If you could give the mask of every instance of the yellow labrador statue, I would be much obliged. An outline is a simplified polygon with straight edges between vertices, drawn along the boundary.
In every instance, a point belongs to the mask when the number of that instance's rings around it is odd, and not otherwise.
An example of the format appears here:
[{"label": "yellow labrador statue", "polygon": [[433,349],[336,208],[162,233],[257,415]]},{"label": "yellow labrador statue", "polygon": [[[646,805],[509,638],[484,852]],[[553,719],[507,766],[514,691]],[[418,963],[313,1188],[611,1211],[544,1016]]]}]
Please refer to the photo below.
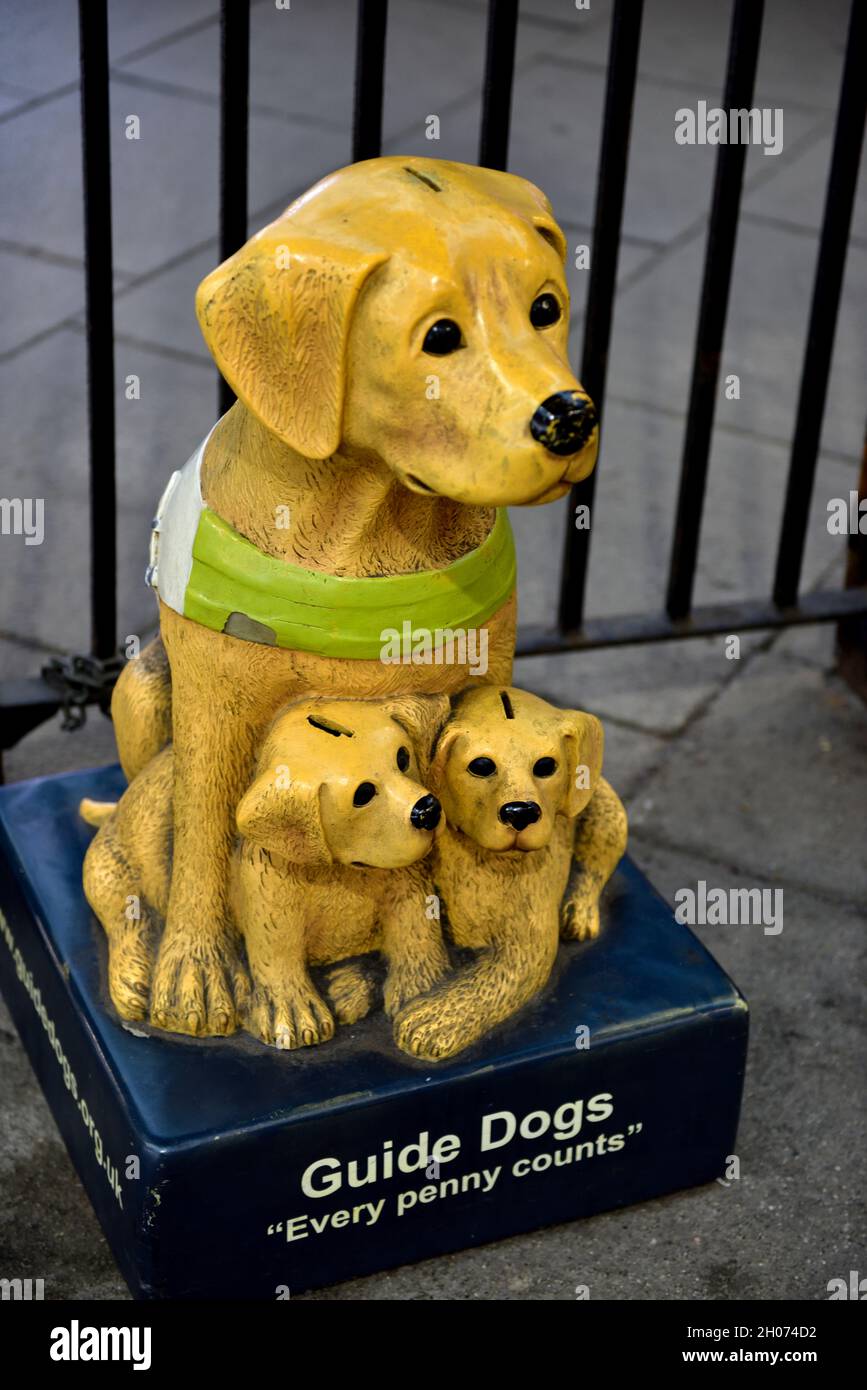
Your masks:
[{"label": "yellow labrador statue", "polygon": [[[236,963],[233,978],[234,999],[250,1033],[285,1050],[318,1043],[334,1035],[333,1012],[310,978],[309,969],[378,951],[386,960],[385,1004],[391,1014],[435,983],[448,967],[439,925],[418,909],[433,888],[422,862],[444,827],[440,805],[419,780],[425,754],[449,707],[446,697],[398,697],[383,701],[297,701],[280,712],[262,743],[254,776],[237,809],[237,831],[230,867],[230,903],[246,949],[250,975]],[[85,894],[105,929],[109,945],[109,991],[120,1016],[134,1020],[146,1017],[148,962],[164,923],[171,875],[173,751],[168,745],[131,784],[117,805],[83,801],[80,814],[101,828],[87,850],[84,869]],[[355,1022],[370,1006],[370,991],[362,966],[332,972],[328,992],[339,1022]]]},{"label": "yellow labrador statue", "polygon": [[598,435],[595,412],[567,363],[569,303],[563,268],[566,244],[546,198],[534,185],[513,175],[436,160],[390,157],[354,165],[325,178],[202,282],[196,305],[205,340],[239,399],[165,489],[155,525],[149,574],[160,603],[161,640],[127,666],[114,694],[113,711],[122,765],[131,779],[173,738],[174,859],[166,922],[156,958],[136,945],[129,959],[156,1025],[193,1035],[230,1033],[237,1025],[239,964],[228,899],[236,812],[266,728],[285,701],[310,694],[360,697],[458,692],[473,676],[465,661],[391,664],[380,659],[385,629],[487,631],[487,681],[509,684],[515,633],[514,548],[504,507],[555,501],[594,468]]},{"label": "yellow labrador statue", "polygon": [[546,984],[562,937],[588,941],[599,933],[599,895],[627,847],[627,819],[622,803],[601,774],[604,730],[595,716],[578,711],[562,711],[524,691],[485,686],[459,697],[452,717],[440,737],[429,779],[444,809],[448,827],[434,850],[434,878],[445,903],[454,944],[479,952],[473,964],[437,984],[428,996],[409,1004],[396,1020],[395,1037],[402,1049],[433,1061],[453,1056],[513,1014]]}]

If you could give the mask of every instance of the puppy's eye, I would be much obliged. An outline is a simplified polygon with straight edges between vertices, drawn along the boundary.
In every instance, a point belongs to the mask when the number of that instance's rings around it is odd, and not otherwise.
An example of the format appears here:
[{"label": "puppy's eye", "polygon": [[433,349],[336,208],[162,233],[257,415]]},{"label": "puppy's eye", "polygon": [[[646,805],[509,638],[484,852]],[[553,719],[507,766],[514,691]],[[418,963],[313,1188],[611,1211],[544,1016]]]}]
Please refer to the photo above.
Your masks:
[{"label": "puppy's eye", "polygon": [[539,296],[535,299],[530,309],[530,322],[534,328],[541,329],[556,323],[561,317],[561,306],[554,295],[546,293]]},{"label": "puppy's eye", "polygon": [[373,799],[376,794],[376,788],[373,783],[365,781],[360,784],[356,789],[353,799],[353,805],[356,807],[362,807],[366,805]]},{"label": "puppy's eye", "polygon": [[397,755],[397,766],[399,771],[403,773],[408,769],[410,762],[410,756],[409,752],[405,747],[401,746],[398,750]]},{"label": "puppy's eye", "polygon": [[422,347],[423,352],[433,355],[447,355],[453,353],[462,346],[462,336],[460,327],[456,322],[450,319],[441,319],[434,323],[426,334]]},{"label": "puppy's eye", "polygon": [[533,768],[533,776],[540,778],[546,778],[552,776],[555,772],[557,768],[557,763],[552,757],[543,757],[536,762]]},{"label": "puppy's eye", "polygon": [[478,777],[489,777],[496,772],[496,765],[492,759],[488,757],[482,756],[474,759],[468,764],[467,771],[471,774]]}]

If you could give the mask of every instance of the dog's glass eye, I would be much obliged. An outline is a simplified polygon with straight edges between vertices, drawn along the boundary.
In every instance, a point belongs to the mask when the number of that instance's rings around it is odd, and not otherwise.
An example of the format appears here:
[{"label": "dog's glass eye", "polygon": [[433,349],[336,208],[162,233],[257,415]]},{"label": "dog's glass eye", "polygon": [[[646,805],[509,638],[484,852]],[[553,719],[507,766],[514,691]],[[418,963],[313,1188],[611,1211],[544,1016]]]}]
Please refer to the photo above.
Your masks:
[{"label": "dog's glass eye", "polygon": [[398,750],[397,755],[397,766],[399,771],[403,773],[408,769],[410,762],[410,756],[409,752],[405,747],[401,746]]},{"label": "dog's glass eye", "polygon": [[492,775],[496,772],[496,765],[492,759],[488,757],[482,756],[474,759],[468,764],[467,771],[474,776],[483,777],[488,777]]},{"label": "dog's glass eye", "polygon": [[376,788],[372,782],[362,782],[356,789],[353,799],[353,805],[356,807],[362,807],[366,805],[373,799],[376,794]]},{"label": "dog's glass eye", "polygon": [[422,349],[425,353],[433,355],[448,355],[460,348],[462,344],[462,336],[460,327],[456,322],[450,319],[441,319],[434,323],[428,331],[423,342]]},{"label": "dog's glass eye", "polygon": [[557,763],[552,757],[543,757],[536,761],[533,770],[533,776],[540,778],[546,778],[552,776],[555,772],[557,768]]},{"label": "dog's glass eye", "polygon": [[539,329],[549,326],[557,322],[561,316],[561,307],[555,296],[551,294],[542,294],[535,299],[530,309],[530,321],[533,327]]}]

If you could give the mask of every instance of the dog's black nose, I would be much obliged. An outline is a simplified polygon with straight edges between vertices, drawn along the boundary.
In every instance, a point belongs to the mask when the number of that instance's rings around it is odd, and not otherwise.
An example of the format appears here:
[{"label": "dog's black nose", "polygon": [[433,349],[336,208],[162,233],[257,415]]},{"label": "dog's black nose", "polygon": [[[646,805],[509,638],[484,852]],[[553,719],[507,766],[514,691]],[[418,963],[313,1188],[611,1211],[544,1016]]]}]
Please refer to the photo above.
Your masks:
[{"label": "dog's black nose", "polygon": [[589,440],[597,423],[596,412],[591,402],[576,391],[563,391],[550,396],[539,406],[530,422],[530,429],[534,438],[555,455],[566,456],[577,453]]},{"label": "dog's black nose", "polygon": [[418,801],[413,807],[410,814],[410,821],[412,826],[417,829],[430,831],[435,830],[439,823],[441,815],[441,806],[437,798],[431,794],[427,794]]},{"label": "dog's black nose", "polygon": [[501,821],[513,827],[516,831],[520,832],[528,826],[538,821],[541,815],[541,809],[537,802],[509,802],[500,807],[499,816]]}]

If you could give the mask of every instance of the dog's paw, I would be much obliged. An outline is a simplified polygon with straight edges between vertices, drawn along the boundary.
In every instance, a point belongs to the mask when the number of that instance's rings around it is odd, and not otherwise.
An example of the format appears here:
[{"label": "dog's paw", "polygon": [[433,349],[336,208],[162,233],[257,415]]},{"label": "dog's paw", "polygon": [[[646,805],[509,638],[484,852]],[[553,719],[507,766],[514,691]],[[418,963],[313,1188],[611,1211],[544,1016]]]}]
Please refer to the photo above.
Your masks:
[{"label": "dog's paw", "polygon": [[561,905],[560,919],[561,938],[569,940],[586,941],[594,940],[599,934],[601,925],[598,897],[595,891],[591,894],[570,896]]},{"label": "dog's paw", "polygon": [[409,970],[392,968],[388,973],[384,987],[384,1010],[387,1016],[393,1019],[414,1001],[425,995],[448,974],[448,964],[444,963],[427,963]]},{"label": "dog's paw", "polygon": [[442,1061],[455,1055],[476,1039],[477,1031],[471,1020],[457,1020],[444,1006],[443,1002],[435,996],[409,1005],[394,1019],[394,1035],[397,1045],[404,1051],[421,1059],[433,1061]]},{"label": "dog's paw", "polygon": [[194,944],[181,935],[169,940],[164,936],[158,957],[151,992],[151,1022],[157,1027],[194,1036],[223,1036],[233,1033],[238,1027],[250,991],[249,978],[239,960],[233,942],[226,936],[213,942],[197,939]]},{"label": "dog's paw", "polygon": [[255,986],[249,1008],[246,1028],[266,1044],[273,1045],[282,1050],[292,1050],[321,1043],[333,1037],[335,1029],[334,1017],[328,1007],[310,983],[274,989],[261,985]]},{"label": "dog's paw", "polygon": [[325,993],[338,1022],[343,1025],[351,1025],[366,1017],[375,1006],[377,995],[377,984],[364,966],[357,962],[338,964],[330,968],[325,975]]},{"label": "dog's paw", "polygon": [[108,936],[108,981],[110,997],[119,1015],[129,1021],[145,1021],[148,1016],[151,981],[156,955],[156,938],[152,926],[145,920],[125,923]]}]

